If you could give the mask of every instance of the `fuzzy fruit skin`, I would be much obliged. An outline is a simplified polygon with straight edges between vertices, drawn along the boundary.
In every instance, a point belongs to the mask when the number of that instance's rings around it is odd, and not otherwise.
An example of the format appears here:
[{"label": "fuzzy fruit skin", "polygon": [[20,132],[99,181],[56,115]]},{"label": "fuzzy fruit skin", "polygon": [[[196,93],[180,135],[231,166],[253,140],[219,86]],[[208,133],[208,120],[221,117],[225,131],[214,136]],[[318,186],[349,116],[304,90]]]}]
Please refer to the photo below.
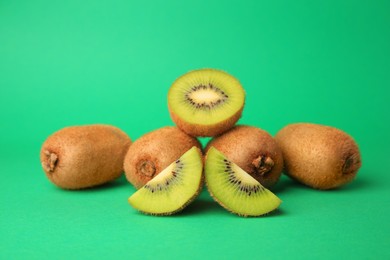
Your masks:
[{"label": "fuzzy fruit skin", "polygon": [[49,136],[43,144],[40,153],[40,158],[43,169],[49,180],[56,185],[64,189],[80,189],[92,187],[106,183],[119,177],[123,171],[123,160],[128,148],[131,144],[131,140],[128,135],[118,128],[113,126],[96,124],[96,125],[75,126],[63,128]]},{"label": "fuzzy fruit skin", "polygon": [[334,127],[308,123],[295,123],[287,126],[282,129],[276,134],[275,138],[282,150],[285,162],[285,173],[294,179],[312,188],[324,190],[336,188],[348,183],[354,179],[361,165],[361,155],[357,144],[350,135]]},{"label": "fuzzy fruit skin", "polygon": [[[283,168],[283,158],[281,150],[272,136],[264,130],[252,126],[238,125],[225,133],[212,139],[207,145],[205,149],[205,153],[213,146],[222,153],[230,160],[236,164],[267,188],[271,187],[277,183],[281,175]],[[269,168],[269,171],[263,173],[254,163],[258,157],[266,158],[269,157],[273,162],[273,166]]]},{"label": "fuzzy fruit skin", "polygon": [[194,124],[190,123],[179,117],[169,108],[170,115],[174,123],[183,131],[189,135],[196,137],[213,137],[221,134],[231,129],[240,118],[242,114],[243,107],[232,116],[224,121],[222,121],[216,124],[210,125],[206,125]]},{"label": "fuzzy fruit skin", "polygon": [[195,146],[201,149],[201,144],[197,139],[188,135],[176,127],[164,127],[148,133],[139,138],[132,144],[127,153],[124,160],[124,169],[127,180],[137,189],[141,188],[143,186],[150,180],[172,163],[183,155],[188,150]]}]

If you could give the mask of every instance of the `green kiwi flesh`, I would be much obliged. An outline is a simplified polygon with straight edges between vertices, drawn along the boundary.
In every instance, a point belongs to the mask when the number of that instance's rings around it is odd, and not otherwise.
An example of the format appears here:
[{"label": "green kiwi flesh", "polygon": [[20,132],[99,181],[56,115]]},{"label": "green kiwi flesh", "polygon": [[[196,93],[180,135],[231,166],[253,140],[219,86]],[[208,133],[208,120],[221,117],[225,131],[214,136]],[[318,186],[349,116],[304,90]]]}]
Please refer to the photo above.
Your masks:
[{"label": "green kiwi flesh", "polygon": [[194,146],[166,168],[154,178],[148,182],[131,196],[128,201],[134,208],[146,214],[157,215],[170,215],[182,210],[196,198],[200,191],[203,185],[203,167],[202,156],[200,150]]},{"label": "green kiwi flesh", "polygon": [[283,154],[285,165],[284,172],[293,179],[312,188],[324,190],[340,187],[352,181],[355,177],[361,165],[361,156],[358,146],[351,136],[339,129],[333,127],[309,123],[294,123],[286,126],[277,133],[275,138],[281,149]]},{"label": "green kiwi flesh", "polygon": [[245,97],[245,93],[239,81],[231,75],[223,71],[214,69],[199,69],[187,73],[178,78],[172,85],[168,94],[168,106],[172,119],[178,127],[188,134],[194,136],[214,136],[223,133],[232,127],[240,117],[243,109]]},{"label": "green kiwi flesh", "polygon": [[282,201],[273,193],[264,187],[256,180],[234,163],[227,159],[225,155],[212,146],[206,154],[205,169],[205,177],[207,187],[212,197],[224,208],[231,212],[241,216],[258,216],[266,214],[278,208]]}]

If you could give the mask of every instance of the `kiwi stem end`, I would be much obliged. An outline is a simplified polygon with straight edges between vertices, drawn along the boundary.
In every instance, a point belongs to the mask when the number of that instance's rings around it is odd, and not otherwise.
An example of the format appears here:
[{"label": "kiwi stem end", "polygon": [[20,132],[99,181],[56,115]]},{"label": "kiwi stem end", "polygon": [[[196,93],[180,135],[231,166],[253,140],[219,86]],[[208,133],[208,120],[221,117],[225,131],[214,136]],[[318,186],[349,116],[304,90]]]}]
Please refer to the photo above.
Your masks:
[{"label": "kiwi stem end", "polygon": [[356,157],[359,157],[355,154],[351,154],[353,155],[350,155],[345,159],[342,170],[342,174],[346,175],[352,173],[354,173],[359,167],[359,159]]},{"label": "kiwi stem end", "polygon": [[147,161],[142,161],[137,168],[138,171],[142,174],[148,177],[152,177],[154,176],[156,172],[156,168],[153,162]]},{"label": "kiwi stem end", "polygon": [[47,150],[44,151],[44,152],[46,156],[46,160],[43,166],[44,166],[45,169],[50,172],[54,172],[55,169],[57,164],[58,158],[57,154],[54,153]]},{"label": "kiwi stem end", "polygon": [[271,171],[274,165],[274,162],[271,157],[266,156],[262,156],[260,155],[252,161],[252,164],[255,168],[256,173],[263,175]]}]

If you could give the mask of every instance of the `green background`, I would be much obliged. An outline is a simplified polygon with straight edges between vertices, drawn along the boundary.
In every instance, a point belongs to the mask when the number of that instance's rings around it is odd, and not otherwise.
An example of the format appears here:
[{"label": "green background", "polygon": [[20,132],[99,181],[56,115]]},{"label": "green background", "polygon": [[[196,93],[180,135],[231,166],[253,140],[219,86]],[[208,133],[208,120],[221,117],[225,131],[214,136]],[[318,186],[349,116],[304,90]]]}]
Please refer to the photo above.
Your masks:
[{"label": "green background", "polygon": [[[0,225],[0,259],[35,258],[153,258],[174,259],[180,257],[195,258],[319,258],[323,259],[348,257],[368,259],[390,258],[389,241],[390,196],[389,192],[390,176],[387,165],[389,159],[390,41],[390,1],[250,1],[43,1],[22,1],[0,0]],[[168,114],[166,96],[171,83],[179,76],[190,70],[205,67],[223,69],[240,79],[247,93],[246,104],[240,123],[260,127],[274,134],[285,125],[294,122],[311,122],[335,126],[351,134],[361,147],[363,165],[355,181],[341,189],[330,191],[311,190],[283,177],[273,191],[284,201],[278,212],[262,218],[243,218],[230,214],[213,202],[206,191],[181,214],[169,217],[152,217],[139,214],[128,205],[127,199],[135,190],[124,178],[99,188],[72,192],[58,189],[46,179],[39,162],[39,147],[51,133],[66,126],[99,123],[112,124],[121,128],[135,140],[145,133],[164,126],[173,124]]]}]

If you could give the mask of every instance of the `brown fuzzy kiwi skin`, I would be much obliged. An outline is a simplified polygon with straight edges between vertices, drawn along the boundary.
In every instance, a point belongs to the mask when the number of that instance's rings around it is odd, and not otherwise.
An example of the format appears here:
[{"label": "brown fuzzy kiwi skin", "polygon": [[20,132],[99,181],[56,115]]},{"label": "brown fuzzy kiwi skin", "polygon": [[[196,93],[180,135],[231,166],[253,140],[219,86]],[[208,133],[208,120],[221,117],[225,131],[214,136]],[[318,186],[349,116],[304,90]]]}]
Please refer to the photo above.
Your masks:
[{"label": "brown fuzzy kiwi skin", "polygon": [[[180,212],[194,201],[200,194],[204,186],[205,182],[205,180],[204,171],[202,171],[201,179],[199,185],[199,186],[195,194],[181,207],[174,211],[161,214],[147,213],[149,212],[139,211],[142,213],[146,215],[159,216],[168,216],[176,214]],[[202,164],[203,162],[203,156],[202,152],[199,148],[197,149],[200,155],[201,160],[202,158]]]},{"label": "brown fuzzy kiwi skin", "polygon": [[131,144],[131,140],[128,135],[118,128],[113,126],[100,124],[95,125],[73,126],[64,128],[50,135],[42,145],[40,153],[40,159],[42,167],[49,180],[60,188],[73,190],[94,187],[106,183],[119,177],[123,172],[123,160],[127,150]]},{"label": "brown fuzzy kiwi skin", "polygon": [[168,106],[171,117],[173,121],[181,130],[185,132],[189,135],[196,137],[211,137],[219,135],[231,129],[240,118],[242,114],[243,109],[244,105],[240,110],[238,110],[235,114],[229,118],[216,124],[210,125],[206,125],[194,124],[190,123],[179,117],[173,112],[169,106]]},{"label": "brown fuzzy kiwi skin", "polygon": [[149,181],[173,162],[182,156],[187,151],[194,146],[198,147],[200,149],[202,148],[200,142],[195,138],[188,135],[176,127],[164,127],[148,133],[144,135],[135,141],[128,150],[124,160],[124,165],[125,175],[128,181],[137,189],[141,188],[143,186]]},{"label": "brown fuzzy kiwi skin", "polygon": [[283,168],[283,158],[281,150],[272,136],[267,132],[257,127],[242,125],[238,125],[227,132],[212,139],[206,146],[205,150],[206,154],[210,147],[213,146],[222,153],[230,160],[235,163],[259,182],[266,188],[270,188],[277,183],[281,175]]},{"label": "brown fuzzy kiwi skin", "polygon": [[341,130],[333,127],[309,123],[297,123],[288,125],[283,128],[276,134],[275,138],[282,150],[285,161],[285,167],[284,172],[292,178],[312,188],[323,190],[333,189],[344,185],[352,181],[355,177],[361,165],[361,155],[357,144],[351,136]]}]

